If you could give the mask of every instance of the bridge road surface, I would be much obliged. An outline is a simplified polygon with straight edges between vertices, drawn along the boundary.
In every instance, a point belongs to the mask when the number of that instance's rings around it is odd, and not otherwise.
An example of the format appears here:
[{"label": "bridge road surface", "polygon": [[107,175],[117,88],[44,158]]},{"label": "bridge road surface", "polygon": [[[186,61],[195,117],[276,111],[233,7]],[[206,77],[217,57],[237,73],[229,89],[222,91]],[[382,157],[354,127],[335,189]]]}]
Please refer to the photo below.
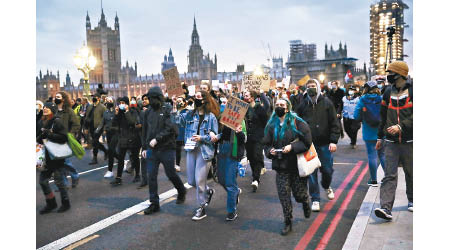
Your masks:
[{"label": "bridge road surface", "polygon": [[[78,249],[296,249],[341,249],[368,188],[367,183],[369,176],[367,169],[367,158],[363,141],[359,138],[356,149],[350,149],[347,136],[339,142],[337,151],[334,155],[334,173],[331,185],[335,192],[336,198],[329,202],[325,192],[321,187],[321,212],[317,213],[313,212],[309,219],[304,219],[302,206],[292,199],[294,210],[293,232],[286,236],[280,236],[280,231],[283,227],[283,216],[275,185],[275,171],[268,171],[261,178],[261,184],[256,194],[251,191],[251,171],[249,166],[245,178],[238,177],[238,184],[242,191],[238,208],[238,218],[232,222],[226,222],[226,192],[220,185],[210,180],[209,185],[216,191],[207,210],[207,217],[200,221],[195,222],[191,220],[194,211],[197,207],[194,187],[188,190],[186,201],[182,206],[175,204],[176,194],[163,202],[159,213],[148,216],[139,212],[97,231],[83,237],[82,241],[69,241],[69,245]],[[111,187],[108,179],[103,178],[106,168],[82,174],[78,188],[69,190],[72,209],[62,214],[54,212],[44,215],[39,215],[39,211],[45,204],[44,196],[38,183],[39,173],[37,173],[36,204],[36,247],[53,246],[49,244],[75,232],[81,230],[138,204],[148,199],[148,188],[137,190],[137,183],[131,183],[134,176],[124,172],[122,185],[118,187]],[[105,166],[107,162],[103,160],[103,155],[99,152],[99,165],[88,166],[92,154],[90,150],[82,160],[72,158],[73,165],[81,172]],[[164,173],[164,168],[160,166],[158,181],[160,195],[174,188]],[[183,156],[180,176],[183,182],[187,183],[185,163]],[[270,160],[265,159],[266,169],[271,170]],[[55,193],[58,205],[60,205],[59,193]],[[54,184],[50,185],[56,189]]]}]

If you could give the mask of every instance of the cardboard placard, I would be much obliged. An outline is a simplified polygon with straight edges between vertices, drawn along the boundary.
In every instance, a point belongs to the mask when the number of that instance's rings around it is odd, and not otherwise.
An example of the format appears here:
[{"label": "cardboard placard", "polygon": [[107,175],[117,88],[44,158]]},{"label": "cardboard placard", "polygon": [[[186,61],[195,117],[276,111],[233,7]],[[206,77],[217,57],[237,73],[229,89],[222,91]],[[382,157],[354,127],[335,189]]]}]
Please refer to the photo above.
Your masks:
[{"label": "cardboard placard", "polygon": [[310,78],[311,77],[307,74],[308,75],[305,75],[302,79],[298,80],[297,84],[300,86],[302,86],[306,84],[306,83]]},{"label": "cardboard placard", "polygon": [[232,129],[232,130],[236,130],[238,126],[240,126],[242,122],[249,107],[249,104],[235,97],[231,96],[228,100],[226,107],[224,111],[221,116],[220,123]]},{"label": "cardboard placard", "polygon": [[276,89],[277,80],[275,79],[271,80],[270,81],[270,89],[272,89],[272,90]]},{"label": "cardboard placard", "polygon": [[177,96],[181,95],[185,92],[184,91],[180,83],[179,74],[176,66],[174,67],[162,72],[162,73],[164,77],[166,89],[167,92],[170,97],[174,95]]},{"label": "cardboard placard", "polygon": [[254,90],[258,92],[262,89],[264,91],[269,91],[270,85],[270,75],[267,73],[260,75],[256,75],[252,74],[244,75],[243,80],[242,79],[244,88],[251,90]]}]

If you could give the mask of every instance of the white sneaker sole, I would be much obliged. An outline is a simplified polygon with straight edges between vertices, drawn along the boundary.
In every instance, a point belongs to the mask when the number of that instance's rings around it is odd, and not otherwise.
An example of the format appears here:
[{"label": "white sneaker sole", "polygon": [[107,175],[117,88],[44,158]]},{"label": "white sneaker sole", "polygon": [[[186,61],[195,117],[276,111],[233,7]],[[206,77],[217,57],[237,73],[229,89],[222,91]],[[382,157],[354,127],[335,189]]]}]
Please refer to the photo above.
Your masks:
[{"label": "white sneaker sole", "polygon": [[200,217],[195,217],[197,216],[192,217],[193,222],[194,221],[198,221],[204,219],[207,215],[206,214]]}]

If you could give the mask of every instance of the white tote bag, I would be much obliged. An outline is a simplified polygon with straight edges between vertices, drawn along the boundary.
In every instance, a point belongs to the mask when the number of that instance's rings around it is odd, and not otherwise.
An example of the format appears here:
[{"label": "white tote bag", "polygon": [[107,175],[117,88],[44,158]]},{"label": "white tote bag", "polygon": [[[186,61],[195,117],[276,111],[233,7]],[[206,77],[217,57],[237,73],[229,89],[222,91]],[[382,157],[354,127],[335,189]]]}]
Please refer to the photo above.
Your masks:
[{"label": "white tote bag", "polygon": [[69,147],[68,143],[61,144],[49,141],[50,140],[44,140],[44,144],[46,149],[48,152],[51,159],[54,160],[64,159],[72,156],[73,153],[71,148]]},{"label": "white tote bag", "polygon": [[313,144],[311,144],[311,146],[309,150],[303,153],[297,155],[297,159],[298,169],[300,177],[304,177],[308,176],[314,172],[315,170],[321,166],[321,163],[318,157],[317,153]]}]

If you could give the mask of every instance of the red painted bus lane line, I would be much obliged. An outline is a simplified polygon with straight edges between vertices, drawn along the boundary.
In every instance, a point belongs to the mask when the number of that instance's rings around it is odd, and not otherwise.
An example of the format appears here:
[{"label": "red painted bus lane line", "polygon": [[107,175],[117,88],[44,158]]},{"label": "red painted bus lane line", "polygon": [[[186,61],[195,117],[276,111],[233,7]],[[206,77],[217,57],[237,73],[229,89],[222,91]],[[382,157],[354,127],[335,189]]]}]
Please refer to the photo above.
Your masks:
[{"label": "red painted bus lane line", "polygon": [[325,249],[337,226],[342,217],[342,216],[351,200],[352,200],[353,196],[361,182],[368,170],[368,163],[365,168],[363,170],[347,195],[337,213],[331,222],[331,223],[323,236],[316,249],[321,249],[319,250]]},{"label": "red painted bus lane line", "polygon": [[327,203],[324,208],[319,214],[303,236],[295,248],[295,250],[301,250],[305,249],[324,220],[330,210],[339,198],[339,197],[345,188],[351,180],[359,170],[363,162],[364,161],[359,161],[353,168],[338,188],[335,193],[335,198]]}]

